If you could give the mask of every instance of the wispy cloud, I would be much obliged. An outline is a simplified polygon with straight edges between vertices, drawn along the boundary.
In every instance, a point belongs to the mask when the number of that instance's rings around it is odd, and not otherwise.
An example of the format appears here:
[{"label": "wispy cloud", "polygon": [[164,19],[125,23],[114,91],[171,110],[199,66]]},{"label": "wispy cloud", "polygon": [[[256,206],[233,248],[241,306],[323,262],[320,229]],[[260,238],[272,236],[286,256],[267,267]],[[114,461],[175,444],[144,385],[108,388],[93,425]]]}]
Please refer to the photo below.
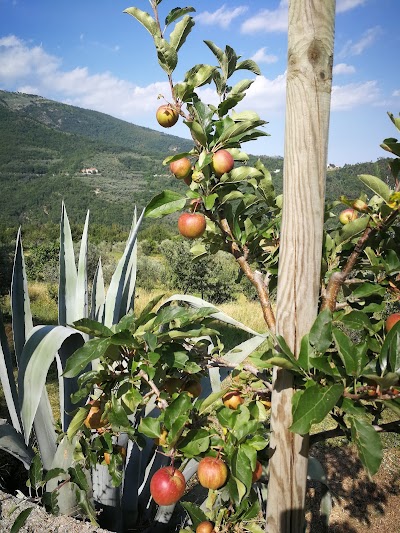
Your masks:
[{"label": "wispy cloud", "polygon": [[378,104],[380,100],[381,96],[377,81],[373,80],[362,83],[354,83],[341,86],[332,86],[332,104],[331,106],[334,111],[348,110],[361,105],[370,104]]},{"label": "wispy cloud", "polygon": [[272,54],[268,54],[266,53],[267,47],[263,47],[256,51],[256,53],[250,58],[253,60],[257,63],[264,63],[268,64],[275,63],[278,61],[278,56]]},{"label": "wispy cloud", "polygon": [[265,9],[260,11],[254,16],[247,19],[241,26],[241,32],[246,34],[249,33],[253,33],[261,31],[266,32],[286,32],[288,28],[288,4],[287,0],[281,0],[277,9],[275,10],[271,10]]},{"label": "wispy cloud", "polygon": [[348,40],[338,55],[341,57],[356,56],[361,54],[376,41],[377,37],[382,33],[382,29],[379,25],[369,29],[364,32],[359,40],[355,42]]},{"label": "wispy cloud", "polygon": [[354,66],[346,64],[347,63],[339,63],[333,67],[333,74],[336,75],[351,74],[355,73],[356,70]]},{"label": "wispy cloud", "polygon": [[338,13],[340,13],[348,11],[362,5],[366,4],[367,0],[337,0],[336,11]]},{"label": "wispy cloud", "polygon": [[195,19],[198,23],[208,25],[217,25],[225,29],[229,27],[229,26],[233,20],[246,12],[248,8],[247,6],[238,6],[231,9],[224,4],[220,8],[213,12],[205,11],[198,14]]},{"label": "wispy cloud", "polygon": [[400,97],[400,89],[398,90],[393,91],[392,96],[395,97]]}]

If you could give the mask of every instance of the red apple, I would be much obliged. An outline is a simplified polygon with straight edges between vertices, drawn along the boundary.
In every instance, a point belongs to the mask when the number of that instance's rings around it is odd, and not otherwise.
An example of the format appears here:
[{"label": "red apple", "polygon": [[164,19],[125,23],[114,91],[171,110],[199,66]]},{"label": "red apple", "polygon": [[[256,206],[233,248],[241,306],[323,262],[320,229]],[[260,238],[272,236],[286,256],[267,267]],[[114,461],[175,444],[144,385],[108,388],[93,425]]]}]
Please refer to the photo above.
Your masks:
[{"label": "red apple", "polygon": [[200,396],[202,389],[201,385],[199,381],[193,379],[188,381],[187,382],[184,386],[183,390],[188,392],[193,398],[196,398]]},{"label": "red apple", "polygon": [[197,473],[199,481],[202,486],[206,488],[215,490],[223,486],[227,479],[228,473],[228,469],[224,461],[218,458],[208,456],[204,458],[199,462],[198,469]]},{"label": "red apple", "polygon": [[387,318],[385,323],[386,331],[389,332],[392,327],[400,320],[400,313],[394,313],[390,315]]},{"label": "red apple", "polygon": [[180,233],[185,237],[192,239],[200,237],[204,232],[206,228],[206,221],[204,215],[200,213],[183,213],[178,220],[178,228]]},{"label": "red apple", "polygon": [[159,124],[164,127],[167,128],[174,126],[178,120],[179,116],[178,112],[171,104],[166,104],[161,106],[157,109],[156,118]]},{"label": "red apple", "polygon": [[344,210],[339,214],[339,221],[344,225],[345,225],[354,220],[357,219],[358,215],[357,211],[353,209],[349,208]]},{"label": "red apple", "polygon": [[222,399],[225,406],[229,408],[230,409],[235,410],[237,409],[239,405],[244,403],[244,400],[239,391],[235,390],[236,391],[231,391],[225,394]]},{"label": "red apple", "polygon": [[222,176],[223,174],[232,170],[234,166],[234,159],[232,155],[225,149],[221,149],[214,153],[212,159],[212,166],[215,174],[218,177]]},{"label": "red apple", "polygon": [[177,179],[184,179],[190,176],[192,169],[191,163],[189,159],[185,157],[182,158],[171,162],[169,166],[171,171]]},{"label": "red apple", "polygon": [[200,523],[199,523],[196,529],[196,533],[215,533],[214,526],[214,525],[212,522],[208,521],[204,521]]},{"label": "red apple", "polygon": [[177,469],[171,466],[160,468],[153,476],[150,483],[150,491],[153,498],[156,503],[163,506],[174,504],[182,497],[185,491],[186,483],[183,474]]},{"label": "red apple", "polygon": [[256,467],[252,475],[252,481],[253,483],[257,481],[261,478],[262,472],[262,466],[261,464],[257,459],[256,463]]}]

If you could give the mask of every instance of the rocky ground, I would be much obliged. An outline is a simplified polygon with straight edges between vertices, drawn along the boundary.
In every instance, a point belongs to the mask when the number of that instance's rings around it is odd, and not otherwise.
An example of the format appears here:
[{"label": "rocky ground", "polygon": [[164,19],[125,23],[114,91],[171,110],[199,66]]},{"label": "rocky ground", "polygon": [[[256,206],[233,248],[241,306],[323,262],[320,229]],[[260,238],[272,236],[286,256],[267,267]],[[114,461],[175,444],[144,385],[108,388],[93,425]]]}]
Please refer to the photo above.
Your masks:
[{"label": "rocky ground", "polygon": [[[307,533],[366,533],[378,531],[392,533],[400,532],[400,451],[397,447],[386,450],[382,466],[378,474],[371,479],[366,475],[354,451],[349,446],[337,447],[326,446],[313,450],[313,454],[324,464],[334,501],[328,528],[319,515],[320,487],[316,484],[310,483],[307,499]],[[107,530],[94,527],[89,523],[64,516],[56,517],[48,514],[41,508],[35,505],[35,509],[30,515],[25,525],[20,531],[34,533],[40,532],[55,533],[106,533]],[[32,506],[32,503],[18,499],[9,492],[0,490],[0,533],[9,533],[16,516],[25,508]],[[19,510],[14,510],[17,504]]]}]

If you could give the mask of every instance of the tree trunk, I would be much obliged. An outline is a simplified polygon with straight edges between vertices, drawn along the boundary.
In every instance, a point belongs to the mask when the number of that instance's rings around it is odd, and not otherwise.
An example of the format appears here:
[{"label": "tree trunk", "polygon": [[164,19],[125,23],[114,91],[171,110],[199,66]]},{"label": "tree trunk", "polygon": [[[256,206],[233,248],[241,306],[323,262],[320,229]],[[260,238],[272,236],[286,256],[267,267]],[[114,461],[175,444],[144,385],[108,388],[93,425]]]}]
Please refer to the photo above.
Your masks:
[{"label": "tree trunk", "polygon": [[[323,231],[325,186],[333,54],[335,0],[290,0],[289,5],[289,23],[284,167],[284,198],[280,247],[277,302],[277,333],[283,336],[293,352],[297,357],[302,336],[308,332],[317,315],[319,294]],[[272,396],[270,477],[268,490],[267,523],[267,533],[299,533],[303,531],[306,482],[308,459],[308,436],[300,436],[288,431],[292,421],[292,408],[293,384],[290,372],[274,369],[274,388]]]}]

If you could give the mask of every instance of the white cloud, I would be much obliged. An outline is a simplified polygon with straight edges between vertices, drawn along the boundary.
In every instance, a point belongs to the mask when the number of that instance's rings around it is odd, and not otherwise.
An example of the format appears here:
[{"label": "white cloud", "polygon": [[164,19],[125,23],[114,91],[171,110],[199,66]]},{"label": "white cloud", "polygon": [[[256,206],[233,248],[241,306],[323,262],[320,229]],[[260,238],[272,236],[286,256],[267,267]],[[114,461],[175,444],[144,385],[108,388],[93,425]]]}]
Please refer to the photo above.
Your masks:
[{"label": "white cloud", "polygon": [[368,104],[375,104],[379,103],[380,97],[380,90],[377,81],[373,80],[362,83],[354,83],[341,86],[332,86],[332,101],[331,106],[333,111],[338,111],[351,109],[358,106]]},{"label": "white cloud", "polygon": [[339,57],[356,56],[361,54],[365,49],[369,47],[375,42],[377,38],[382,32],[382,28],[380,26],[376,26],[371,28],[364,32],[360,39],[356,43],[351,40],[347,41],[343,48],[339,54],[338,53]]},{"label": "white cloud", "polygon": [[273,79],[269,79],[264,76],[258,76],[252,86],[248,89],[245,103],[239,104],[239,108],[254,109],[262,117],[265,112],[273,113],[282,112],[285,107],[286,83],[286,73],[284,73]]},{"label": "white cloud", "polygon": [[336,11],[338,13],[344,12],[352,9],[359,6],[363,5],[368,1],[366,0],[337,0]]},{"label": "white cloud", "polygon": [[288,28],[288,4],[287,0],[281,0],[277,9],[273,10],[263,9],[254,16],[249,18],[241,25],[241,33],[253,33],[261,31],[266,32],[286,32]]},{"label": "white cloud", "polygon": [[0,40],[0,83],[3,88],[12,90],[15,86],[22,92],[37,94],[78,106],[105,112],[124,119],[139,122],[140,118],[153,111],[158,105],[157,98],[159,94],[169,95],[169,82],[156,82],[145,87],[141,87],[131,82],[117,78],[109,72],[92,75],[86,67],[79,67],[68,71],[62,70],[60,59],[45,52],[42,47],[35,46],[29,47],[26,43],[14,36],[9,36]]},{"label": "white cloud", "polygon": [[349,65],[345,63],[339,63],[333,67],[333,73],[334,75],[351,74],[355,73],[355,67],[351,65]]},{"label": "white cloud", "polygon": [[394,92],[393,90],[392,96],[395,97],[400,97],[400,90],[395,90]]},{"label": "white cloud", "polygon": [[23,79],[30,75],[45,76],[52,72],[61,64],[59,59],[46,53],[41,46],[36,46],[29,48],[23,41],[12,35],[0,39],[0,80],[1,82]]},{"label": "white cloud", "polygon": [[195,18],[196,21],[202,24],[209,25],[217,25],[225,29],[229,27],[230,24],[233,20],[247,11],[247,6],[238,6],[230,10],[225,4],[214,12],[210,12],[206,11],[198,14]]},{"label": "white cloud", "polygon": [[265,63],[269,64],[274,63],[278,61],[278,56],[271,54],[266,54],[266,47],[263,47],[256,51],[256,53],[250,58],[253,60],[257,63]]}]

